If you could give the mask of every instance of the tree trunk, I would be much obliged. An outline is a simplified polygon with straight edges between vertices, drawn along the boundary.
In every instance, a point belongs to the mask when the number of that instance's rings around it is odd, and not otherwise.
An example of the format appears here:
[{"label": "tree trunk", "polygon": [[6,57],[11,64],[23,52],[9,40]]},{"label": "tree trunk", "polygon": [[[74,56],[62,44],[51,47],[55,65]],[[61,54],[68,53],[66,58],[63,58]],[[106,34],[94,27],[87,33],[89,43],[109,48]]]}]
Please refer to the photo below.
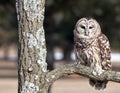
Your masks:
[{"label": "tree trunk", "polygon": [[47,93],[48,88],[49,87],[45,85],[45,73],[47,73],[46,53],[45,39],[44,34],[43,24],[44,16],[44,9],[45,0],[17,0],[16,5],[18,21],[18,23],[19,29],[18,27],[19,33],[19,55],[18,76],[19,85],[18,90],[19,93]]},{"label": "tree trunk", "polygon": [[4,55],[3,59],[5,60],[8,60],[9,58],[9,49],[10,45],[8,44],[5,44],[3,45]]},{"label": "tree trunk", "polygon": [[70,44],[67,45],[63,47],[64,51],[64,60],[68,63],[72,62],[71,61],[71,53],[73,49],[72,45],[71,47]]},{"label": "tree trunk", "polygon": [[50,71],[54,69],[54,60],[55,62],[54,57],[54,52],[52,47],[48,47],[51,45],[47,46],[47,53],[48,51],[47,56],[47,63],[48,67],[47,65],[48,69],[49,71],[50,69]]}]

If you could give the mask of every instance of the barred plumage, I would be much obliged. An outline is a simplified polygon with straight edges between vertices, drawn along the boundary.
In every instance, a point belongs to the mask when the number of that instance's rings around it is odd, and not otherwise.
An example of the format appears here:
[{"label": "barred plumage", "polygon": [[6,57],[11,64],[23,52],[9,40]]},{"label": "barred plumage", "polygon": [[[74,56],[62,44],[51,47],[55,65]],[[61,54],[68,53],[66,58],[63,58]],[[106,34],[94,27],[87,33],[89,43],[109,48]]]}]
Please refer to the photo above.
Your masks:
[{"label": "barred plumage", "polygon": [[[92,73],[97,76],[98,75],[102,74],[104,71],[105,70],[110,70],[111,68],[111,60],[110,62],[111,55],[110,57],[111,52],[109,42],[107,38],[101,31],[100,25],[98,23],[95,19],[90,18],[90,19],[83,18],[79,20],[78,21],[76,24],[74,32],[74,40],[75,44],[74,48],[76,56],[76,57],[78,64],[82,64],[88,66],[92,67],[91,68]],[[107,81],[97,81],[90,79],[90,85],[94,86],[96,89],[101,90],[99,89],[104,89],[106,87]]]}]

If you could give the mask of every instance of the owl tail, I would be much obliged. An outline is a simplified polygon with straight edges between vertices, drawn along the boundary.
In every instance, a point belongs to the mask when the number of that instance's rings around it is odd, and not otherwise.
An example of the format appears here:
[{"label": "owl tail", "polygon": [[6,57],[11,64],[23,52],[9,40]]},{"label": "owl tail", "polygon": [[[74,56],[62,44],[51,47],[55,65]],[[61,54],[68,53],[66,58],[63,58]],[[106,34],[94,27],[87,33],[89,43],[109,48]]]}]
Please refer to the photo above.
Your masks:
[{"label": "owl tail", "polygon": [[93,88],[94,86],[96,90],[101,90],[105,89],[108,81],[98,81],[91,79],[89,79],[89,83]]}]

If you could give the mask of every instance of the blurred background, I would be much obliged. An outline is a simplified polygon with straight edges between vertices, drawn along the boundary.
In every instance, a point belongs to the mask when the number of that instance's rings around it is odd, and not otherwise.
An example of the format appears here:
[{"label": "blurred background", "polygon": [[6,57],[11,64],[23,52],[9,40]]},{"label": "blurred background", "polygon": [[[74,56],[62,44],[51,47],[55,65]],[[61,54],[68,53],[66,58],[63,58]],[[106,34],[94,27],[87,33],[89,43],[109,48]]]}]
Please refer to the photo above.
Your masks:
[{"label": "blurred background", "polygon": [[[75,56],[74,58],[73,47],[74,44],[73,39],[73,32],[75,24],[81,17],[90,17],[94,18],[100,23],[102,30],[103,33],[109,38],[111,46],[112,52],[112,58],[113,70],[120,71],[120,0],[46,0],[45,18],[44,22],[44,26],[46,37],[46,41],[48,54],[47,55],[48,69],[51,70],[62,65],[67,64],[74,62]],[[18,55],[17,57],[18,49],[18,39],[17,22],[15,6],[15,0],[0,0],[0,93],[17,93],[17,69]],[[104,91],[96,91],[92,88],[90,87],[88,83],[88,79],[82,77],[77,75],[73,75],[68,77],[67,77],[56,81],[53,85],[51,89],[51,93],[80,93],[80,92],[84,93],[88,93],[87,91],[89,90],[89,93],[118,93],[120,92],[120,84],[111,82],[108,85],[107,89]],[[62,87],[65,86],[67,87]]]}]

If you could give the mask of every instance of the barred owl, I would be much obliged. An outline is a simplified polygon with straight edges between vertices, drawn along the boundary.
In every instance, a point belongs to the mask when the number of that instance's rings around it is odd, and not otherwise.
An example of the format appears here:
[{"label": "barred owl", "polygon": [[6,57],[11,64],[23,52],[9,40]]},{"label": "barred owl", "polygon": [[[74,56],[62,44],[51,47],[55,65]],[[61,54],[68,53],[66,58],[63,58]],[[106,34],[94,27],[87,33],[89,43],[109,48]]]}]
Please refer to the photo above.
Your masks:
[{"label": "barred owl", "polygon": [[[101,31],[100,25],[99,24],[95,19],[89,18],[81,18],[76,24],[74,31],[74,44],[75,42],[74,49],[78,65],[82,64],[86,66],[89,66],[91,69],[92,74],[96,76],[98,76],[104,72],[104,70],[110,70],[111,68],[111,60],[110,62],[111,55],[110,57],[111,53],[109,42],[107,38]],[[106,88],[107,81],[98,81],[91,79],[89,79],[89,82],[91,86],[95,87],[95,89],[99,89],[98,90]]]}]

